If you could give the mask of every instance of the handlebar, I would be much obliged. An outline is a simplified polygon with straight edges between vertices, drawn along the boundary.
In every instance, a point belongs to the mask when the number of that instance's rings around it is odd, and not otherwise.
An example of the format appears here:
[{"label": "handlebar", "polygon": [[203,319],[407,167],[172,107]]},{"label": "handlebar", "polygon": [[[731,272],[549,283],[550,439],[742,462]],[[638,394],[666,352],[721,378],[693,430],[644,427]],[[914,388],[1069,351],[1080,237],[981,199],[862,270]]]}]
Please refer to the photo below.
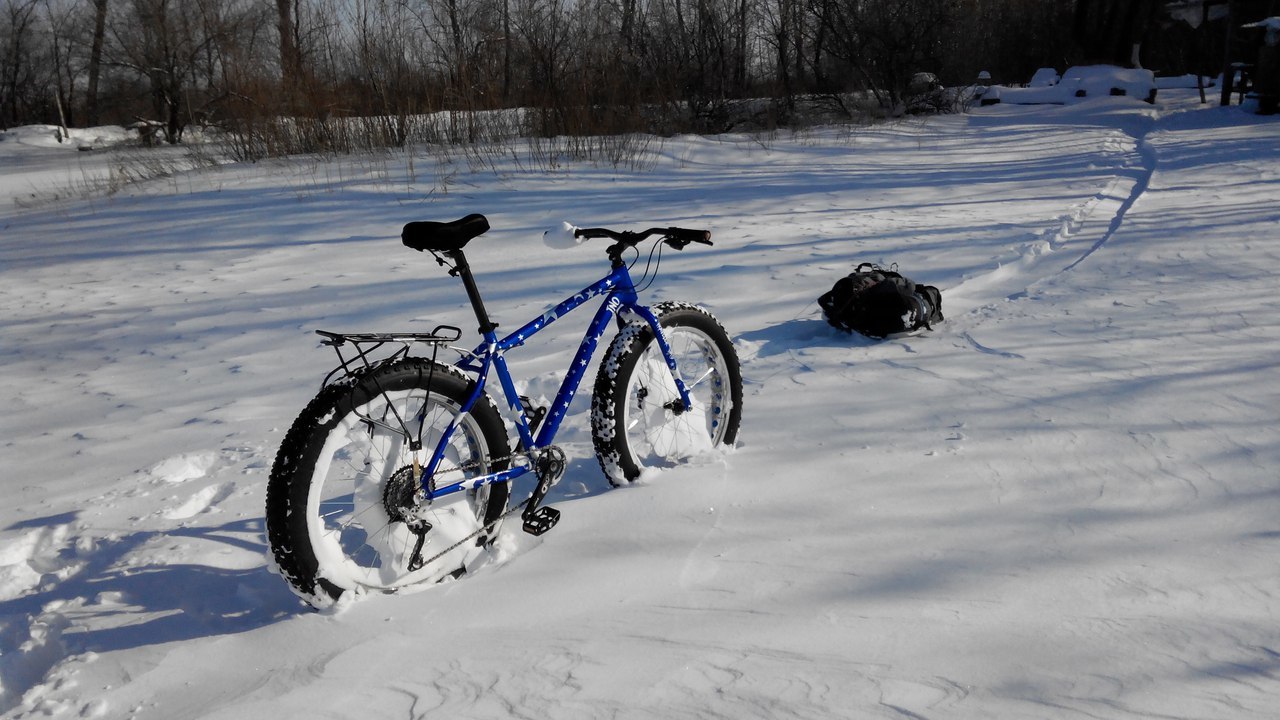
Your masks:
[{"label": "handlebar", "polygon": [[604,228],[574,228],[573,233],[575,238],[591,239],[596,238],[608,238],[626,247],[632,247],[646,239],[655,235],[662,235],[661,241],[680,251],[691,243],[712,245],[710,231],[675,227],[651,228],[641,232],[623,231],[615,231]]}]

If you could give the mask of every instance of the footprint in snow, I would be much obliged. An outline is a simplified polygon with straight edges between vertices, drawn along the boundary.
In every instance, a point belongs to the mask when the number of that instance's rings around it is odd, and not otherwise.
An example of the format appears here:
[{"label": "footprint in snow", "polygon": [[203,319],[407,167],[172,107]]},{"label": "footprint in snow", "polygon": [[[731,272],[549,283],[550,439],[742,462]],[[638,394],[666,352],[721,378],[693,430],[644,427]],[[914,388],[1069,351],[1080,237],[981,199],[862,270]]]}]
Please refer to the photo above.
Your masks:
[{"label": "footprint in snow", "polygon": [[216,505],[231,495],[234,489],[234,485],[228,482],[215,484],[204,488],[194,493],[183,503],[162,513],[163,518],[174,520],[181,520],[188,519],[208,510],[214,509]]},{"label": "footprint in snow", "polygon": [[[206,477],[220,461],[219,453],[215,451],[202,451],[173,456],[158,463],[146,472],[156,484],[169,485],[183,484]],[[189,493],[183,491],[181,500],[177,505],[158,511],[156,515],[171,520],[185,520],[213,509],[235,491],[235,484],[230,482],[221,482],[204,487]],[[233,462],[244,457],[247,451],[243,448],[224,448],[222,460]]]},{"label": "footprint in snow", "polygon": [[15,539],[9,539],[0,546],[0,601],[6,601],[23,596],[34,590],[43,583],[54,578],[63,579],[75,570],[76,564],[62,559],[62,550],[67,546],[70,526],[65,524],[31,529]]},{"label": "footprint in snow", "polygon": [[177,455],[160,462],[148,471],[150,475],[160,481],[175,484],[204,477],[216,462],[218,456],[212,451]]}]

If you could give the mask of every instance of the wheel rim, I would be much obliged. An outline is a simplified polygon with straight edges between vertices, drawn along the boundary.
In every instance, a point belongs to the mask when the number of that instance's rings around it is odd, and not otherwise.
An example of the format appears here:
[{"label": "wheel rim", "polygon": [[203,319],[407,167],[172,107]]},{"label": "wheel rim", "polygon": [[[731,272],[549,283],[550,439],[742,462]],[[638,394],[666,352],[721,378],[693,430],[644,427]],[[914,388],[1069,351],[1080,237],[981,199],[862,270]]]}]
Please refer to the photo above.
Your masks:
[{"label": "wheel rim", "polygon": [[[417,537],[405,523],[391,518],[384,503],[387,480],[413,462],[401,421],[416,434],[421,425],[422,452],[419,460],[425,464],[446,427],[458,416],[458,405],[433,393],[428,403],[425,391],[415,389],[381,393],[347,415],[330,431],[315,466],[307,504],[309,540],[319,566],[317,575],[344,589],[360,587],[382,590],[438,580],[464,567],[481,551],[474,543],[466,543],[414,572],[408,568]],[[435,501],[420,517],[433,525],[421,554],[425,560],[481,528],[491,489],[484,487],[474,491],[455,493]],[[470,415],[461,417],[436,477],[446,484],[487,472],[489,454],[480,427]]]},{"label": "wheel rim", "polygon": [[689,391],[692,407],[679,414],[671,409],[678,396],[671,374],[656,341],[650,341],[640,356],[628,382],[622,410],[622,427],[637,468],[664,467],[705,454],[724,441],[731,400],[727,393],[729,372],[725,359],[711,336],[687,325],[663,329],[678,369]]}]

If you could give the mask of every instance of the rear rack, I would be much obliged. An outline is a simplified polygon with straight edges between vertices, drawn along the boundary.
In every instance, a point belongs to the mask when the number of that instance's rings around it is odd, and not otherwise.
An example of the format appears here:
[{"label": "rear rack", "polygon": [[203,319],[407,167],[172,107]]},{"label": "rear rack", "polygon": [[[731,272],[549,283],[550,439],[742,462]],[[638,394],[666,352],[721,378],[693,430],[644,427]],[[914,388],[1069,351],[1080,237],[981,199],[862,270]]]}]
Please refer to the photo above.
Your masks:
[{"label": "rear rack", "polygon": [[[432,345],[431,359],[434,363],[440,346],[459,340],[462,334],[461,328],[449,325],[438,325],[430,333],[341,333],[319,330],[314,331],[322,337],[321,344],[334,348],[339,361],[339,366],[326,375],[322,383],[323,388],[335,381],[357,376],[382,365],[408,356],[410,348],[417,342]],[[389,343],[400,346],[388,356],[374,360],[371,356]],[[353,348],[354,355],[344,355],[342,348],[350,344]]]}]

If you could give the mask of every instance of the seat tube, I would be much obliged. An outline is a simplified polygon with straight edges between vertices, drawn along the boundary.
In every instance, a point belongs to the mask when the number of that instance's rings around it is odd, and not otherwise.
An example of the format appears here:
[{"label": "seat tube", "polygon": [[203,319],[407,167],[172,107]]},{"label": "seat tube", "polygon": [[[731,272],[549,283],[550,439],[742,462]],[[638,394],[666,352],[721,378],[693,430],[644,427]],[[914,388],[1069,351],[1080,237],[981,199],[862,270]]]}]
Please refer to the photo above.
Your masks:
[{"label": "seat tube", "polygon": [[533,439],[518,392],[508,369],[505,359],[501,353],[496,353],[494,357],[494,369],[497,375],[512,417],[516,419],[516,426],[524,448],[529,449],[533,448]]},{"label": "seat tube", "polygon": [[494,341],[497,339],[490,337],[498,326],[491,319],[485,307],[477,285],[468,263],[462,250],[458,249],[444,253],[455,263],[454,271],[461,279],[479,324],[478,332],[489,341]]}]

